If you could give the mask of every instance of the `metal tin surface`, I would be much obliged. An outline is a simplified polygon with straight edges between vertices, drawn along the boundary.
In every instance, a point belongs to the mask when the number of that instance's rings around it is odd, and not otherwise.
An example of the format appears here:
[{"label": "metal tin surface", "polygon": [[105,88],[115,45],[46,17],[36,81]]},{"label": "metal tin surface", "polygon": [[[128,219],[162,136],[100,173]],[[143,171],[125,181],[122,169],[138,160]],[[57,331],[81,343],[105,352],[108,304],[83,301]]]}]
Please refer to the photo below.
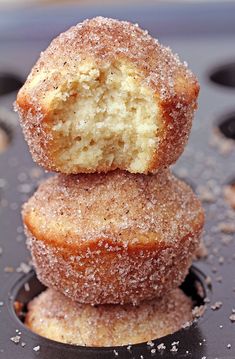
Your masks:
[{"label": "metal tin surface", "polygon": [[[48,359],[137,358],[204,358],[235,359],[235,325],[230,317],[235,306],[235,211],[224,198],[224,188],[235,179],[235,85],[232,79],[235,75],[235,3],[222,3],[166,5],[109,7],[66,6],[35,8],[31,10],[5,11],[0,12],[0,126],[9,136],[9,144],[0,155],[0,359],[26,359],[33,358]],[[40,53],[54,36],[74,24],[94,15],[103,15],[137,22],[154,36],[180,54],[181,59],[186,60],[199,78],[201,89],[199,105],[189,142],[183,155],[173,168],[174,172],[180,177],[191,184],[202,200],[206,213],[206,222],[204,239],[208,252],[207,257],[196,260],[183,287],[186,293],[190,294],[200,304],[195,287],[200,282],[207,300],[205,314],[192,325],[174,334],[154,341],[156,352],[145,343],[132,346],[130,351],[127,347],[105,348],[86,348],[58,343],[41,337],[29,331],[15,314],[13,301],[18,300],[26,303],[43,289],[32,271],[28,272],[27,264],[30,256],[26,248],[20,213],[21,204],[34,192],[39,180],[45,176],[44,172],[33,163],[26,144],[23,138],[17,117],[12,111],[12,104],[15,98],[16,91]],[[172,343],[179,341],[177,353],[171,351]],[[159,351],[156,346],[163,342],[167,349]],[[20,341],[16,343],[10,339],[20,333]],[[223,71],[216,77],[216,72]]]}]

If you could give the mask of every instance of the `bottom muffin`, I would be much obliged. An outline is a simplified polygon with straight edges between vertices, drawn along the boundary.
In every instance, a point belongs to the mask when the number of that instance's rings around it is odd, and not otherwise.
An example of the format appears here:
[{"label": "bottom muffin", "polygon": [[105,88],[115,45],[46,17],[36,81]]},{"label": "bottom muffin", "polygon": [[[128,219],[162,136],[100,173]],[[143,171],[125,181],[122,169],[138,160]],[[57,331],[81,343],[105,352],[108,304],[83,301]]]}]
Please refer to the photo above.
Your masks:
[{"label": "bottom muffin", "polygon": [[192,321],[192,301],[179,289],[175,289],[165,297],[143,302],[137,306],[132,306],[131,304],[121,305],[103,305],[93,306],[86,304],[80,304],[69,299],[63,295],[52,289],[47,289],[29,303],[25,323],[32,331],[40,335],[59,342],[85,346],[115,346],[139,343],[159,338],[172,333],[178,330],[187,322]]}]

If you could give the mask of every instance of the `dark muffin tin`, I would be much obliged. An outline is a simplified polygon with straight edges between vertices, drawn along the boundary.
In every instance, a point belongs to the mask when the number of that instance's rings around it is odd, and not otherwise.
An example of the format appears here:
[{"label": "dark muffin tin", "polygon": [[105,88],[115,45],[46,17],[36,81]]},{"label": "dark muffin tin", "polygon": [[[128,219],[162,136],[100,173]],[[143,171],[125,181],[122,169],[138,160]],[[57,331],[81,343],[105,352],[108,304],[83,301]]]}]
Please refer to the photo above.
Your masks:
[{"label": "dark muffin tin", "polygon": [[[235,212],[224,199],[223,188],[230,183],[234,183],[235,175],[235,4],[224,2],[220,4],[162,4],[151,6],[100,7],[76,6],[35,8],[31,10],[1,11],[0,16],[0,127],[9,137],[9,146],[0,155],[0,359],[27,359],[37,357],[42,359],[107,358],[193,358],[198,359],[205,358],[235,358],[235,325],[233,313],[235,309]],[[87,348],[58,343],[41,337],[28,330],[23,323],[24,312],[28,301],[45,289],[38,281],[34,272],[28,264],[30,257],[26,248],[20,213],[21,205],[35,190],[44,172],[33,163],[23,138],[17,117],[12,111],[12,106],[17,90],[41,51],[45,48],[53,37],[84,18],[101,15],[130,20],[138,23],[156,37],[179,53],[181,58],[187,61],[194,72],[198,75],[201,86],[199,106],[189,143],[183,155],[173,169],[176,174],[190,184],[200,196],[206,211],[206,220],[204,240],[208,253],[207,257],[196,260],[182,287],[186,294],[192,297],[196,305],[200,306],[205,302],[206,308],[204,314],[189,327],[183,329],[172,335],[153,341],[154,346],[144,343],[130,347],[102,348]],[[161,351],[157,348],[162,342],[166,348]],[[175,341],[177,350],[172,350]]]}]

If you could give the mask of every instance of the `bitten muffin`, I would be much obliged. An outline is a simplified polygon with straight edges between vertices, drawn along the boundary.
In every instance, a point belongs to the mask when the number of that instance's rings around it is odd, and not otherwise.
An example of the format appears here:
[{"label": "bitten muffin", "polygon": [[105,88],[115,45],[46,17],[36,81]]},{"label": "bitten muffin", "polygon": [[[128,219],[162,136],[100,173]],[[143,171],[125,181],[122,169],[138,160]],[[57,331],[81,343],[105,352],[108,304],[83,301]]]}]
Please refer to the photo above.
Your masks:
[{"label": "bitten muffin", "polygon": [[40,335],[56,341],[71,344],[86,346],[116,346],[139,343],[159,338],[179,330],[184,324],[192,321],[192,301],[179,289],[175,289],[162,299],[142,302],[139,306],[125,305],[109,305],[91,306],[87,304],[80,304],[72,301],[56,291],[48,289],[29,303],[25,324],[34,332]]},{"label": "bitten muffin", "polygon": [[17,97],[16,108],[19,113],[23,130],[34,160],[49,170],[68,174],[102,172],[116,169],[127,170],[133,173],[148,173],[169,165],[176,161],[182,152],[187,141],[197,100],[199,86],[195,77],[171,50],[165,47],[137,26],[127,22],[98,17],[79,24],[57,37],[41,55]]},{"label": "bitten muffin", "polygon": [[187,185],[174,177],[167,169],[154,175],[136,175],[120,171],[112,171],[106,174],[57,175],[46,180],[23,207],[23,221],[25,225],[28,245],[39,280],[49,287],[56,289],[76,301],[93,304],[114,303],[132,303],[136,304],[142,300],[164,295],[181,284],[185,277],[199,243],[204,220],[204,214],[200,203]]}]

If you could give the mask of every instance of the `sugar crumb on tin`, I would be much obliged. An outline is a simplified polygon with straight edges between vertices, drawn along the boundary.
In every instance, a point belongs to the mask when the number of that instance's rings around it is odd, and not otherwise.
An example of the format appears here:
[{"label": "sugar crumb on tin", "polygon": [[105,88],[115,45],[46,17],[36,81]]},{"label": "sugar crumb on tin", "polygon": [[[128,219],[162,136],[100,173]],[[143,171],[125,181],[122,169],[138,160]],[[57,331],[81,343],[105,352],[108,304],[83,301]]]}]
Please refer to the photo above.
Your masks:
[{"label": "sugar crumb on tin", "polygon": [[178,352],[178,347],[176,345],[172,346],[173,347],[169,350],[172,352]]},{"label": "sugar crumb on tin", "polygon": [[235,314],[234,313],[230,315],[229,318],[232,323],[235,323]]},{"label": "sugar crumb on tin", "polygon": [[20,342],[21,338],[21,336],[20,335],[16,335],[10,338],[10,340],[16,344],[18,344]]},{"label": "sugar crumb on tin", "polygon": [[220,301],[216,301],[212,306],[211,304],[211,309],[215,311],[215,310],[219,310],[222,306],[222,302]]},{"label": "sugar crumb on tin", "polygon": [[166,347],[164,343],[159,343],[161,344],[157,345],[157,348],[159,351],[167,349],[166,348]]},{"label": "sugar crumb on tin", "polygon": [[38,346],[33,347],[33,351],[38,352],[40,349],[40,345],[36,345]]}]

